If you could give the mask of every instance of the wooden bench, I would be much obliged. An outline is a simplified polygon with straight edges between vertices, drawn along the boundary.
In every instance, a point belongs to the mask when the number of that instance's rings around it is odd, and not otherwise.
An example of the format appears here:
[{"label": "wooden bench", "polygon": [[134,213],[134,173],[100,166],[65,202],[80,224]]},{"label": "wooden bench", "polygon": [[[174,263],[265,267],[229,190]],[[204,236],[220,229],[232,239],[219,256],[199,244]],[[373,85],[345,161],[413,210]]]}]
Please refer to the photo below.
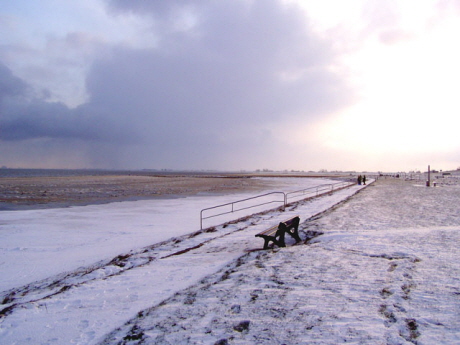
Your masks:
[{"label": "wooden bench", "polygon": [[289,219],[279,223],[280,225],[274,226],[259,233],[254,236],[264,238],[264,249],[269,249],[269,243],[273,241],[273,245],[276,245],[280,247],[285,247],[285,234],[287,233],[296,240],[296,243],[300,242],[301,240],[298,233],[298,228],[300,220],[299,216],[296,216]]}]

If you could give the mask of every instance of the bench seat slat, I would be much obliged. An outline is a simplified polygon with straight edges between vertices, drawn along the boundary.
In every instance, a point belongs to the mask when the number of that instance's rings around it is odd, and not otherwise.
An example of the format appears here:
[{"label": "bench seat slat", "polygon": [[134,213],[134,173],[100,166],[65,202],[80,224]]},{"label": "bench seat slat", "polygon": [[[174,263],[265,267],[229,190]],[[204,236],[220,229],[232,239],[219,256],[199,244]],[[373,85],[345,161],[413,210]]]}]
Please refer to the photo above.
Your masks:
[{"label": "bench seat slat", "polygon": [[278,230],[278,226],[274,226],[270,228],[263,231],[258,234],[262,235],[268,235],[276,233]]}]

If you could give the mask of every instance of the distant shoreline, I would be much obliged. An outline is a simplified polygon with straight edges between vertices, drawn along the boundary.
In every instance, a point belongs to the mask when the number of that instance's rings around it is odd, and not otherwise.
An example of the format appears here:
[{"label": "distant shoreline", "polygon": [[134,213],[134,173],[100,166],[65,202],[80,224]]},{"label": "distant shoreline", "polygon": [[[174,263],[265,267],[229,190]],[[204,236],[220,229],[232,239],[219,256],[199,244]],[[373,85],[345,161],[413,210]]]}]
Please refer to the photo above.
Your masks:
[{"label": "distant shoreline", "polygon": [[[246,192],[255,192],[271,188],[274,180],[259,178],[255,175],[162,175],[131,175],[91,175],[57,176],[5,177],[0,178],[0,211],[28,210],[33,209],[56,208],[97,204],[103,204],[113,202],[142,200],[184,197],[198,195],[207,195],[228,194]],[[264,177],[276,177],[274,175]]]},{"label": "distant shoreline", "polygon": [[213,195],[257,191],[270,188],[274,181],[260,178],[284,178],[288,177],[315,178],[340,178],[349,177],[351,175],[331,173],[327,174],[321,173],[277,172],[266,171],[262,172],[227,172],[193,171],[137,171],[88,170],[82,169],[69,170],[61,169],[0,169],[0,211],[70,207],[124,201],[146,200],[164,198],[173,198],[207,194]]},{"label": "distant shoreline", "polygon": [[94,169],[41,169],[19,168],[0,168],[0,182],[2,178],[21,177],[55,177],[78,176],[158,176],[165,177],[184,176],[207,177],[316,177],[323,178],[340,177],[356,175],[360,172],[349,171],[343,172],[338,172],[288,171],[256,170],[258,171],[234,171],[200,170],[172,170],[166,169],[118,170]]}]

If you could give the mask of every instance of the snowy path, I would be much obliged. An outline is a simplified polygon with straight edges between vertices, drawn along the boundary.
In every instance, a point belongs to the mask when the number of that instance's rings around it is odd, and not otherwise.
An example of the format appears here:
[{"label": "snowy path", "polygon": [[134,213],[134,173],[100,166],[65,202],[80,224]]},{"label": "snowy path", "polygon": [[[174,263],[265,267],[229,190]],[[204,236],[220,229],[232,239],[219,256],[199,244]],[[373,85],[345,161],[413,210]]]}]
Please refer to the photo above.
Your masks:
[{"label": "snowy path", "polygon": [[[369,247],[369,239],[352,240],[349,247],[343,247],[344,239],[332,241],[324,248],[320,242],[310,247],[297,246],[274,252],[260,252],[248,254],[237,262],[193,287],[171,298],[164,303],[142,313],[129,324],[110,336],[107,343],[114,343],[123,339],[145,338],[145,344],[178,344],[213,343],[225,339],[232,344],[302,344],[335,344],[350,343],[373,344],[459,344],[459,300],[458,267],[437,269],[446,265],[443,257],[432,260],[424,256],[413,256],[397,246],[398,242],[409,237],[415,242],[426,236],[425,232],[415,234],[409,231],[406,235],[391,234],[391,242],[384,236],[372,240],[379,240],[382,247],[394,247],[395,252],[384,250],[362,250]],[[459,239],[458,229],[449,233],[452,245],[447,249],[450,253]],[[248,331],[241,332],[234,330],[245,321],[249,321]],[[446,245],[434,234],[437,239],[430,246]],[[425,249],[425,244],[421,244],[419,249]]]},{"label": "snowy path", "polygon": [[255,216],[245,221],[225,226],[219,226],[214,230],[180,236],[142,249],[117,256],[114,260],[100,261],[95,265],[71,272],[54,275],[49,278],[14,290],[3,297],[3,315],[0,327],[0,342],[7,344],[24,344],[32,342],[65,344],[69,343],[86,344],[93,344],[101,340],[104,335],[125,322],[147,307],[156,305],[221,269],[253,249],[262,247],[262,239],[253,237],[257,232],[288,217],[299,214],[303,220],[323,211],[351,195],[362,187],[354,186],[331,195],[312,200],[290,208],[283,212],[270,212],[263,215]]},{"label": "snowy path", "polygon": [[346,343],[365,344],[460,344],[460,256],[457,249],[460,238],[460,190],[458,186],[429,189],[396,180],[383,180],[365,189],[355,197],[309,222],[302,224],[304,230],[322,230],[326,234],[316,238],[310,246],[295,246],[273,251],[250,252],[231,263],[215,274],[209,275],[197,284],[173,296],[162,303],[144,311],[107,337],[104,343],[159,344],[338,344]]}]

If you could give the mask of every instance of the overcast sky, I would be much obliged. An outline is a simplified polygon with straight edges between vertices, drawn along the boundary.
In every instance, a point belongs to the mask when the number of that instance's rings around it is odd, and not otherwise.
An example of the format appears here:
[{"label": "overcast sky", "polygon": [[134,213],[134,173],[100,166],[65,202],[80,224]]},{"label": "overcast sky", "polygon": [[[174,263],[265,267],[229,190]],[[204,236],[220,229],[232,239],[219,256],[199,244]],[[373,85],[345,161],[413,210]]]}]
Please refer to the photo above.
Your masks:
[{"label": "overcast sky", "polygon": [[347,1],[337,0],[167,0],[85,0],[73,1],[51,0],[16,0],[0,2],[0,166],[43,168],[192,169],[245,170],[256,169],[406,171],[430,168],[448,170],[460,167],[460,44],[460,0]]}]

